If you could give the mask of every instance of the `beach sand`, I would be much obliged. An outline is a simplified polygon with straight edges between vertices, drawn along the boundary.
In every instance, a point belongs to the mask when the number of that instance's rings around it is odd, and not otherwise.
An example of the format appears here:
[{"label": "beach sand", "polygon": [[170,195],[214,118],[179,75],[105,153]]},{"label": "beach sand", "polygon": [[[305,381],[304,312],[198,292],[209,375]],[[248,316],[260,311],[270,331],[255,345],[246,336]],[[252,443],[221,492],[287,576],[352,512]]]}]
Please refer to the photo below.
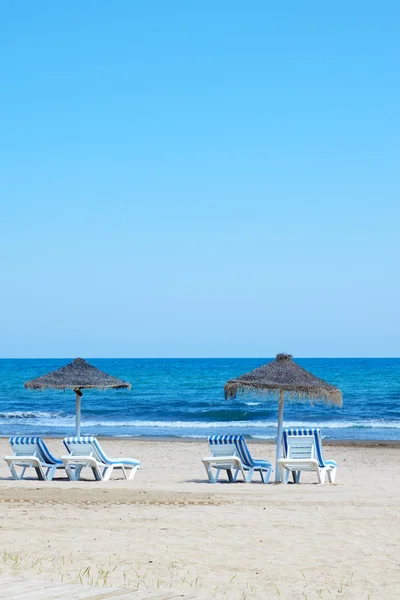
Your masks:
[{"label": "beach sand", "polygon": [[[0,577],[14,573],[35,578],[81,582],[89,584],[165,589],[170,588],[193,593],[200,599],[325,599],[400,599],[400,500],[399,471],[400,447],[393,445],[324,445],[326,457],[335,459],[339,465],[336,485],[317,485],[315,476],[305,475],[301,485],[262,485],[257,478],[253,484],[207,484],[201,458],[208,454],[206,442],[123,440],[103,440],[103,447],[110,456],[132,456],[141,460],[142,467],[133,481],[117,480],[109,482],[71,482],[59,478],[52,482],[12,481],[3,460],[0,466]],[[274,447],[268,443],[249,444],[255,457],[273,459]],[[64,454],[61,441],[53,439],[48,444],[55,454]],[[10,453],[8,440],[0,439],[0,457]]]}]

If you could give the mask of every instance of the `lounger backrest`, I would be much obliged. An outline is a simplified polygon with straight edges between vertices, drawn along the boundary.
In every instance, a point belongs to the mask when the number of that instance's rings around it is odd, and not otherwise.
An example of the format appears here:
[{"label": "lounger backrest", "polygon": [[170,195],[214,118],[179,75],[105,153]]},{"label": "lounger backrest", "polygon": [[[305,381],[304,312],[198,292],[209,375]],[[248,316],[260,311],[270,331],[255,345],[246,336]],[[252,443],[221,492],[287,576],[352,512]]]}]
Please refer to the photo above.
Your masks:
[{"label": "lounger backrest", "polygon": [[[253,467],[254,463],[244,438],[240,435],[213,435],[208,438],[209,444],[214,453],[216,447],[221,447],[226,451],[221,455],[235,455],[239,456],[243,464],[249,467]],[[235,453],[228,452],[228,448],[235,448]]]},{"label": "lounger backrest", "polygon": [[54,457],[49,450],[43,440],[39,437],[26,437],[14,436],[9,439],[10,444],[16,456],[33,456],[40,459],[43,463],[52,465],[57,464],[62,464],[61,461]]},{"label": "lounger backrest", "polygon": [[285,456],[290,459],[314,459],[318,460],[319,466],[324,468],[325,464],[322,451],[322,447],[319,429],[288,429],[283,431],[283,443]]},{"label": "lounger backrest", "polygon": [[79,437],[69,437],[64,439],[64,443],[69,453],[73,456],[92,456],[99,462],[105,464],[110,464],[111,462],[104,453],[97,439],[93,436],[83,436]]},{"label": "lounger backrest", "polygon": [[225,444],[223,445],[210,445],[212,456],[217,457],[238,456],[237,449],[236,451],[236,446],[233,444]]},{"label": "lounger backrest", "polygon": [[37,445],[37,438],[15,437],[10,437],[9,441],[16,456],[33,456],[42,459],[41,454],[39,449]]}]

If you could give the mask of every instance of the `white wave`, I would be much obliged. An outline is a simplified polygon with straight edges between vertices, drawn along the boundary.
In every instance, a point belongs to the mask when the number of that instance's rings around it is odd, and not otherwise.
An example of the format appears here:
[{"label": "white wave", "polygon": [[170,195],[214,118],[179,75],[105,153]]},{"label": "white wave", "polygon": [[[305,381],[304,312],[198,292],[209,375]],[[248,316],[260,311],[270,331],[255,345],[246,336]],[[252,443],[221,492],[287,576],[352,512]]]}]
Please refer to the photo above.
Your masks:
[{"label": "white wave", "polygon": [[246,402],[245,404],[248,406],[257,406],[261,404],[261,402]]},{"label": "white wave", "polygon": [[[256,420],[242,421],[217,421],[213,422],[193,421],[157,421],[143,420],[121,421],[87,419],[83,416],[82,425],[86,427],[146,429],[160,429],[205,430],[216,429],[220,430],[229,429],[241,430],[252,429],[277,429],[277,424],[276,420],[260,421]],[[0,423],[6,424],[15,419],[19,422],[23,420],[25,425],[46,426],[53,428],[61,428],[74,426],[75,416],[54,412],[30,412],[16,411],[14,412],[0,413]],[[354,428],[400,429],[400,420],[366,420],[355,421],[315,421],[311,422],[305,421],[285,421],[283,426],[291,428],[349,429]]]},{"label": "white wave", "polygon": [[[85,421],[83,418],[83,425],[91,427],[117,427],[152,428],[189,429],[219,429],[224,428],[247,429],[251,428],[264,429],[277,428],[277,421],[221,421],[217,422],[183,421],[146,421],[142,420],[128,421]],[[400,429],[400,421],[368,420],[363,421],[348,421],[300,422],[302,421],[285,422],[283,426],[291,428],[320,428],[328,429],[363,428],[389,428]]]},{"label": "white wave", "polygon": [[0,420],[3,419],[46,419],[57,418],[63,413],[36,411],[37,412],[21,411],[13,411],[9,412],[0,412]]}]

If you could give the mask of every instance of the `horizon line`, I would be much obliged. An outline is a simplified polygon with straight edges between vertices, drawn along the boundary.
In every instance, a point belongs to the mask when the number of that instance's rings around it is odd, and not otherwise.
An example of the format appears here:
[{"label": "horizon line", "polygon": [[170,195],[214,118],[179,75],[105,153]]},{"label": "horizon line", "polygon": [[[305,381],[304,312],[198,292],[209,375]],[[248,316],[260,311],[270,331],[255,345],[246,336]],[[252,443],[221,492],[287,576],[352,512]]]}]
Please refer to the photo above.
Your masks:
[{"label": "horizon line", "polygon": [[[171,357],[155,356],[145,357],[123,356],[92,356],[85,359],[86,360],[172,360],[262,360],[260,359],[274,360],[275,356],[268,357],[266,356],[212,356],[190,357]],[[400,359],[400,356],[293,356],[294,360],[311,359],[325,360],[329,359],[330,360],[334,359],[339,360],[362,359]],[[53,357],[49,356],[26,357],[0,357],[0,360],[73,360],[79,356],[62,357],[60,356]]]}]

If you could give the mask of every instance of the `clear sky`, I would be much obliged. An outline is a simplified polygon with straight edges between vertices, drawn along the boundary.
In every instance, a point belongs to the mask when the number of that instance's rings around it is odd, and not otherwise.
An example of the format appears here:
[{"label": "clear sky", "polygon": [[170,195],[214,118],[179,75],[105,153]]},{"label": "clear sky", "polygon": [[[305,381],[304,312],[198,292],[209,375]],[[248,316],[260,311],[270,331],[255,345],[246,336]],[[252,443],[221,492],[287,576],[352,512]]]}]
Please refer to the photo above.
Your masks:
[{"label": "clear sky", "polygon": [[400,124],[400,5],[397,0],[383,2],[349,1],[164,1],[17,0],[0,6],[1,131],[0,158],[1,203],[0,224],[1,274],[0,301],[0,357],[270,357],[283,350],[300,357],[400,356]]}]

